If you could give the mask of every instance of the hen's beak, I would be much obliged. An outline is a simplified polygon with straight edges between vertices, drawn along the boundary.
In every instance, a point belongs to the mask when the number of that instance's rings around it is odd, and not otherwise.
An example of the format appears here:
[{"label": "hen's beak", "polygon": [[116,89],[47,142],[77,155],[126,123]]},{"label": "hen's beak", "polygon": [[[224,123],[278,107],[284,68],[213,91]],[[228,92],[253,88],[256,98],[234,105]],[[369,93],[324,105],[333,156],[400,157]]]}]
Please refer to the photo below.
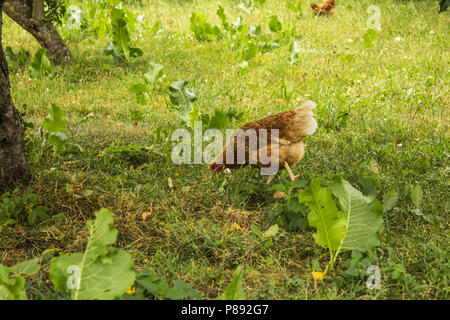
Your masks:
[{"label": "hen's beak", "polygon": [[225,167],[225,165],[223,164],[218,164],[215,162],[213,162],[209,164],[210,170],[213,172],[219,173],[223,171]]}]

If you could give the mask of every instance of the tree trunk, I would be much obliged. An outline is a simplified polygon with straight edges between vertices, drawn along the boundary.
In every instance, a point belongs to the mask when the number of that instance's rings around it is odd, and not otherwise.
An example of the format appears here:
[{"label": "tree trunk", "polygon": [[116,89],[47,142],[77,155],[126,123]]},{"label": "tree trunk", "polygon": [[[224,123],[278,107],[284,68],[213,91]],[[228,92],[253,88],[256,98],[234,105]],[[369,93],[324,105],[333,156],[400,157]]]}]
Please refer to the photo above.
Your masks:
[{"label": "tree trunk", "polygon": [[47,55],[52,62],[57,64],[65,60],[69,60],[71,56],[71,52],[62,39],[53,24],[45,19],[43,9],[43,0],[6,0],[4,3],[3,10],[9,17],[34,36],[43,48],[47,50]]},{"label": "tree trunk", "polygon": [[[13,104],[10,94],[10,86],[7,62],[3,50],[2,45],[0,45],[0,194],[9,189],[14,185],[21,182],[25,182],[29,178],[27,162],[26,160],[24,146],[23,131],[19,115]],[[0,44],[2,40],[2,16],[0,13]],[[4,2],[4,0],[0,0],[0,12]]]}]

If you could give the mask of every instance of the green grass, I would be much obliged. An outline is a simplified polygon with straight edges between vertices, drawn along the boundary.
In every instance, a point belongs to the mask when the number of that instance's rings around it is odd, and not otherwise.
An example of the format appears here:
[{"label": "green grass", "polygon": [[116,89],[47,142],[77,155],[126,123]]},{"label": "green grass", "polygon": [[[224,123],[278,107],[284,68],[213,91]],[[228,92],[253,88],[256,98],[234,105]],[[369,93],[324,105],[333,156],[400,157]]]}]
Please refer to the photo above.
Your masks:
[{"label": "green grass", "polygon": [[[27,132],[29,141],[39,141],[38,127],[46,115],[49,103],[55,103],[63,109],[68,123],[68,146],[64,153],[57,155],[36,143],[28,145],[33,191],[41,196],[50,214],[64,213],[68,220],[61,224],[46,222],[33,227],[7,227],[0,229],[0,262],[9,265],[41,254],[45,249],[58,248],[68,253],[82,250],[87,240],[86,222],[102,206],[115,212],[119,236],[117,245],[130,251],[140,269],[149,269],[162,278],[184,280],[208,298],[214,298],[223,292],[238,264],[245,264],[244,290],[250,299],[448,299],[449,266],[448,257],[449,220],[448,216],[449,194],[448,173],[449,69],[448,13],[438,14],[438,1],[371,1],[381,9],[381,29],[372,47],[364,45],[368,5],[353,0],[339,1],[333,17],[315,18],[304,1],[302,18],[285,9],[284,2],[272,0],[248,13],[237,9],[234,1],[144,1],[142,6],[124,5],[138,14],[144,13],[150,27],[159,19],[166,33],[158,35],[139,24],[132,36],[132,45],[144,50],[144,55],[128,64],[118,63],[102,53],[109,39],[99,40],[94,34],[72,35],[65,39],[73,53],[72,61],[54,68],[54,74],[41,80],[30,80],[26,68],[10,62],[11,91],[15,105],[36,128]],[[306,141],[308,146],[304,159],[292,170],[306,180],[319,175],[325,182],[338,173],[351,181],[355,176],[374,177],[380,199],[389,190],[399,190],[400,197],[397,207],[384,216],[385,226],[374,263],[382,268],[381,290],[368,290],[364,280],[343,274],[349,253],[340,256],[333,272],[322,281],[315,281],[310,274],[319,265],[323,268],[329,260],[326,250],[314,244],[311,227],[304,232],[282,228],[269,249],[265,248],[250,230],[251,223],[266,231],[273,223],[270,218],[273,205],[284,201],[275,198],[259,173],[248,168],[226,175],[212,175],[206,165],[174,165],[170,159],[172,130],[183,127],[168,96],[168,83],[185,78],[198,97],[196,103],[202,113],[232,107],[245,112],[243,118],[232,123],[229,128],[236,128],[248,121],[289,109],[310,98],[317,103],[318,131]],[[295,35],[301,46],[298,62],[290,68],[288,43],[266,54],[258,54],[250,61],[247,73],[239,72],[237,54],[226,41],[199,42],[192,37],[189,24],[190,12],[202,12],[213,25],[221,25],[215,13],[219,4],[223,5],[230,23],[242,16],[245,23],[261,26],[267,34],[270,14],[276,13],[284,28],[296,27]],[[148,106],[138,106],[128,88],[142,80],[150,62],[163,64],[167,78],[162,86],[153,90]],[[3,30],[3,47],[11,46],[16,51],[23,47],[33,53],[40,47],[32,37],[5,16]],[[39,279],[33,279],[32,298],[56,298],[46,274],[41,272]],[[416,215],[408,192],[418,183],[424,190],[423,216]],[[93,195],[78,198],[66,191],[66,183],[72,184],[76,194],[92,189]],[[286,183],[289,177],[283,172],[273,183]],[[402,265],[406,272],[398,278],[392,271]],[[338,122],[343,113],[350,114],[346,122]],[[168,178],[172,179],[175,189],[169,189]],[[150,211],[151,215],[143,221],[142,214]],[[232,228],[236,222],[243,230]]]}]

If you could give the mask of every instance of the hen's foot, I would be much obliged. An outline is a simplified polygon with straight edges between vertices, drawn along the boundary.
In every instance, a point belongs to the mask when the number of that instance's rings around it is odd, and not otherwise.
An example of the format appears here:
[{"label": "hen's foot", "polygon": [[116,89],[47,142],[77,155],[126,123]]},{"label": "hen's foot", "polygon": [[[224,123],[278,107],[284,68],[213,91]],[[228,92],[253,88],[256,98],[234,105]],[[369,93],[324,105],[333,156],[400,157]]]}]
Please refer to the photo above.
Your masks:
[{"label": "hen's foot", "polygon": [[284,166],[286,169],[290,177],[291,181],[293,181],[297,179],[300,175],[300,174],[294,176],[294,175],[291,170],[288,163],[286,162],[284,162]]}]

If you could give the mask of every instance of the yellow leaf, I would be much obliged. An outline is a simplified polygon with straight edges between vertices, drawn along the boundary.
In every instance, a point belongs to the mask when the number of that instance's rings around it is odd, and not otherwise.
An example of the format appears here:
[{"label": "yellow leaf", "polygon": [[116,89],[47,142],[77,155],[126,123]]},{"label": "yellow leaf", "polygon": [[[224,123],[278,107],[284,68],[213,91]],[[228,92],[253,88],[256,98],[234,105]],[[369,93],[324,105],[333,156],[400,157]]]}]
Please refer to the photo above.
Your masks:
[{"label": "yellow leaf", "polygon": [[235,221],[232,226],[232,229],[235,230],[243,231],[243,228],[239,226]]},{"label": "yellow leaf", "polygon": [[325,276],[325,272],[314,272],[313,270],[312,275],[312,276],[315,280],[319,280],[321,279]]}]

